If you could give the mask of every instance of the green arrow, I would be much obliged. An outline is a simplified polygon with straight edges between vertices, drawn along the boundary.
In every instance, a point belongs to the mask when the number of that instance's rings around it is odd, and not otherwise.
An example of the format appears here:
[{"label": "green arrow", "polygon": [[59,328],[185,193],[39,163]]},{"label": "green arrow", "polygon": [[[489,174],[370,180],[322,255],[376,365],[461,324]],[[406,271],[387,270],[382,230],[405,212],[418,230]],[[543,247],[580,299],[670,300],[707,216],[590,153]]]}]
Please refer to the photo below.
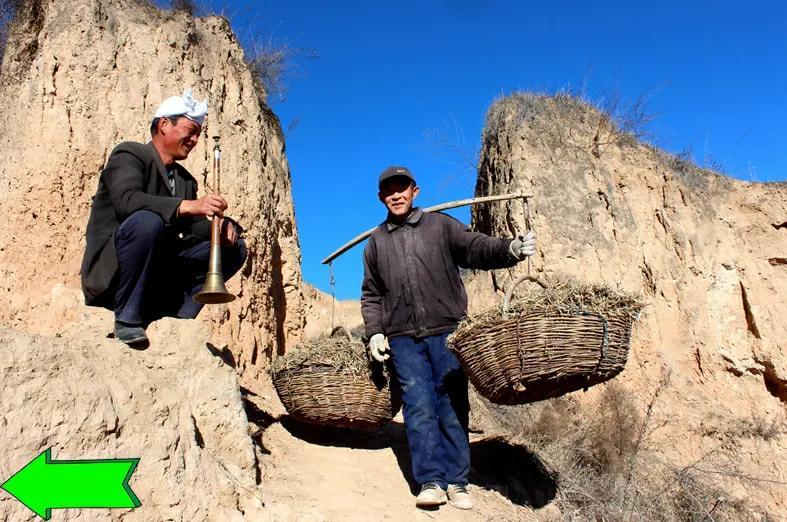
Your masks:
[{"label": "green arrow", "polygon": [[106,459],[74,461],[53,461],[51,457],[51,447],[42,453],[0,486],[46,521],[51,518],[51,509],[80,508],[134,508],[142,505],[128,483],[128,482],[140,459]]}]

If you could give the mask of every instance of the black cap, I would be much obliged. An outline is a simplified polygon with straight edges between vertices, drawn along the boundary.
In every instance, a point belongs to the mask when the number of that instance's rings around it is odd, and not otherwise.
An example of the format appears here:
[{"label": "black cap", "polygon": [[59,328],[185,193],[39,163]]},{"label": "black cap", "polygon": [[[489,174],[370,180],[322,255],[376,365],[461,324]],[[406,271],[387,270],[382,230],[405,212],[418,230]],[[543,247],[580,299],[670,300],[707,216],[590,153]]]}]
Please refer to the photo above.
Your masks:
[{"label": "black cap", "polygon": [[378,186],[382,186],[383,183],[387,180],[396,177],[404,177],[410,180],[415,184],[415,179],[409,169],[405,167],[399,166],[390,166],[381,173],[379,177]]}]

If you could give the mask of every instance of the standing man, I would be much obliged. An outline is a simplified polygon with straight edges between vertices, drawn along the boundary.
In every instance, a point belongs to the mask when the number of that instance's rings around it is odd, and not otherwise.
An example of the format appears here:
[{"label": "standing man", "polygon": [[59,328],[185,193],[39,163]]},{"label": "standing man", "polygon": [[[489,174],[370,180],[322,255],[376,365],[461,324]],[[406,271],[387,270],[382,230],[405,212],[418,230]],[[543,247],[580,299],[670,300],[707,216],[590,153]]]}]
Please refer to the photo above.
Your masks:
[{"label": "standing man", "polygon": [[443,213],[425,213],[412,205],[419,189],[411,172],[405,167],[390,167],[380,175],[378,197],[388,210],[387,219],[373,231],[365,249],[361,307],[371,354],[377,361],[384,362],[392,355],[394,368],[402,391],[403,411],[414,477],[422,487],[415,504],[419,507],[439,506],[447,501],[459,509],[471,509],[473,504],[466,488],[470,462],[468,431],[469,406],[467,380],[456,357],[446,346],[446,339],[466,313],[467,295],[460,277],[459,268],[492,269],[509,267],[535,253],[535,238],[532,232],[514,239],[493,238],[470,230],[453,218]]},{"label": "standing man", "polygon": [[[150,126],[152,140],[148,143],[123,142],[113,150],[100,177],[86,232],[86,249],[81,268],[82,287],[87,305],[105,307],[115,312],[114,332],[117,339],[133,347],[145,347],[148,341],[145,330],[149,323],[162,317],[195,318],[203,307],[191,298],[201,289],[207,269],[210,249],[210,218],[215,215],[222,216],[228,205],[222,197],[212,194],[197,198],[197,183],[193,176],[175,161],[186,159],[198,141],[207,112],[207,101],[195,102],[188,88],[182,95],[167,98],[157,110]],[[236,273],[244,263],[247,253],[240,226],[230,218],[222,217],[222,263],[225,280]]]}]

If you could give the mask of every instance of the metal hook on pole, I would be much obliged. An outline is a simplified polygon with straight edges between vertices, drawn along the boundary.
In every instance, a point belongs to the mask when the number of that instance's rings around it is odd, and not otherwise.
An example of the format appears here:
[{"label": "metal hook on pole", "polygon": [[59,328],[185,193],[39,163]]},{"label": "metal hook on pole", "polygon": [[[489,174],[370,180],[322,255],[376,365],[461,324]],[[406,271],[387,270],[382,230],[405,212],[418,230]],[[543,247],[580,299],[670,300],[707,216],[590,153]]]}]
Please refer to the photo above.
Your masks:
[{"label": "metal hook on pole", "polygon": [[336,281],[334,275],[333,266],[333,262],[328,263],[329,267],[329,284],[331,288],[332,305],[331,312],[331,332],[335,327],[335,310],[336,302],[335,289]]},{"label": "metal hook on pole", "polygon": [[[531,223],[529,205],[529,200],[528,196],[523,196],[523,214],[525,223],[526,233],[528,233],[532,230]],[[528,276],[531,275],[531,259],[528,255],[527,262],[527,270]]]}]

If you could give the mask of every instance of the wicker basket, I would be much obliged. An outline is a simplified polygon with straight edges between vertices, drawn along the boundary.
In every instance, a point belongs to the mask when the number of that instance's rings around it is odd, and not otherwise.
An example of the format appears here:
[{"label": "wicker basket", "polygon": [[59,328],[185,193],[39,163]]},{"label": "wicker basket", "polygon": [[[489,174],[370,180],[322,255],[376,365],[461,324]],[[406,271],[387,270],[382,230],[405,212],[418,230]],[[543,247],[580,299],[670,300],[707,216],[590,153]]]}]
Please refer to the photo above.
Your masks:
[{"label": "wicker basket", "polygon": [[[323,364],[305,364],[294,370],[281,370],[273,374],[273,383],[282,402],[291,417],[298,421],[314,425],[341,428],[372,429],[391,420],[396,414],[401,406],[400,395],[397,388],[392,389],[388,373],[379,365],[371,365],[368,373],[359,375],[344,369],[339,369]],[[332,334],[337,336],[337,331],[349,336],[344,329],[336,328]]]},{"label": "wicker basket", "polygon": [[527,311],[509,315],[509,304],[514,289],[525,280],[535,282],[548,292],[550,288],[536,277],[524,276],[515,281],[507,290],[504,298],[502,319],[480,325],[462,325],[448,340],[461,361],[470,380],[481,394],[493,402],[500,404],[523,404],[555,397],[600,383],[610,379],[622,371],[626,362],[633,318],[626,314],[610,314],[606,316],[583,310],[573,310],[547,314],[541,311]]}]

